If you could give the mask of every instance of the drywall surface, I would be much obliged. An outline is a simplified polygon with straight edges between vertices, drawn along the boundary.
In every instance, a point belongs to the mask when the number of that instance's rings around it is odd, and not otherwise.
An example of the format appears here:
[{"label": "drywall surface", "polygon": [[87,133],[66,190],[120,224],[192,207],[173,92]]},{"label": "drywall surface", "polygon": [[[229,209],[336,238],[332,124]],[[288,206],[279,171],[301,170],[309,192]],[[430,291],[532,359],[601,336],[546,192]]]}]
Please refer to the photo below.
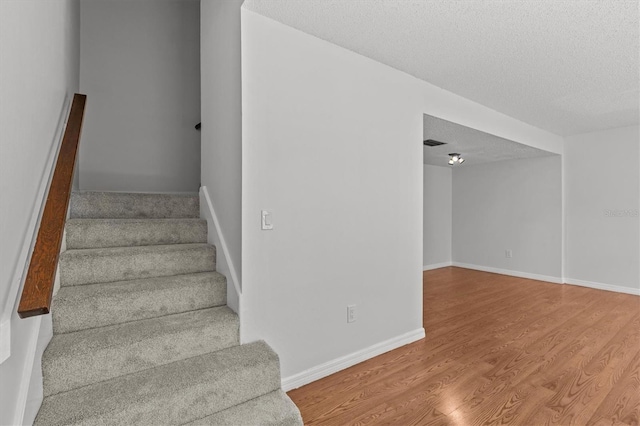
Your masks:
[{"label": "drywall surface", "polygon": [[80,188],[87,190],[143,191],[165,192],[174,191],[197,191],[199,187],[200,167],[200,133],[193,127],[200,121],[199,2],[175,0],[139,1],[118,0],[104,1],[82,0],[81,5],[81,46],[80,89],[89,97],[80,153]]},{"label": "drywall surface", "polygon": [[[560,282],[562,258],[562,184],[560,155],[545,157],[496,162],[478,165],[465,164],[453,170],[453,262],[549,277]],[[506,250],[512,250],[512,258],[506,258]]]},{"label": "drywall surface", "polygon": [[[243,83],[243,321],[247,322],[246,339],[264,338],[280,355],[283,378],[399,335],[422,328],[422,116],[419,97],[412,80],[391,69],[248,11],[242,10]],[[261,231],[262,209],[272,212],[274,230]],[[357,306],[357,322],[347,323],[347,304]]]},{"label": "drywall surface", "polygon": [[[236,277],[241,280],[241,238],[242,174],[242,123],[240,17],[241,0],[220,1],[216,0],[201,0],[201,61],[202,117],[201,183],[206,187],[216,214],[227,250],[224,254],[230,259],[226,266],[235,272]],[[229,283],[228,290],[235,291],[234,286]],[[227,279],[232,281],[234,274],[228,274]]]},{"label": "drywall surface", "polygon": [[423,113],[496,136],[556,154],[563,154],[564,138],[520,121],[462,97],[420,80],[416,80],[416,89],[421,93]]},{"label": "drywall surface", "polygon": [[[242,13],[242,220],[243,340],[265,339],[279,353],[285,381],[294,376],[297,384],[319,377],[327,364],[346,366],[374,345],[422,330],[423,205],[422,116],[426,113],[522,143],[561,152],[563,139],[508,117],[374,61],[244,9]],[[261,209],[271,211],[274,230],[261,231]],[[357,322],[346,323],[346,307],[356,304]]]},{"label": "drywall surface", "polygon": [[423,267],[426,268],[451,263],[452,259],[452,169],[448,168],[429,165],[424,165],[423,184],[424,188],[423,211]]},{"label": "drywall surface", "polygon": [[26,402],[32,364],[29,360],[35,350],[29,346],[37,340],[39,321],[33,319],[21,320],[16,316],[17,301],[26,260],[35,230],[38,214],[42,207],[44,195],[72,95],[78,87],[79,51],[79,5],[77,1],[19,1],[1,0],[0,5],[0,119],[0,268],[0,344],[2,353],[11,356],[0,364],[0,424],[14,424],[22,420],[24,406]]},{"label": "drywall surface", "polygon": [[640,167],[639,163],[640,135],[638,126],[633,126],[568,137],[566,143],[564,160],[565,176],[565,223],[566,233],[565,274],[568,283],[574,280],[615,287],[619,290],[629,289],[640,290],[639,262],[640,219],[637,212],[640,207]]}]

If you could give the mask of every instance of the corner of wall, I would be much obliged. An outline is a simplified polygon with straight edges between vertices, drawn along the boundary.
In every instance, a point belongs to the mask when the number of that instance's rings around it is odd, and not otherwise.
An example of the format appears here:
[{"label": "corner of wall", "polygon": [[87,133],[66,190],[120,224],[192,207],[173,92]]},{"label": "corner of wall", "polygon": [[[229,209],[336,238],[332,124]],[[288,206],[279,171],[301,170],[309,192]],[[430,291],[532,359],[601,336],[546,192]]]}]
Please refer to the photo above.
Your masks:
[{"label": "corner of wall", "polygon": [[216,247],[218,254],[216,260],[216,269],[221,273],[226,276],[227,282],[227,305],[239,315],[241,314],[241,299],[242,293],[236,269],[230,257],[228,248],[220,226],[219,221],[212,203],[206,186],[200,187],[200,216],[207,221],[208,229],[208,242]]},{"label": "corner of wall", "polygon": [[453,261],[446,261],[448,262],[434,263],[436,264],[423,265],[423,271],[428,271],[441,268],[448,267],[453,265]]}]

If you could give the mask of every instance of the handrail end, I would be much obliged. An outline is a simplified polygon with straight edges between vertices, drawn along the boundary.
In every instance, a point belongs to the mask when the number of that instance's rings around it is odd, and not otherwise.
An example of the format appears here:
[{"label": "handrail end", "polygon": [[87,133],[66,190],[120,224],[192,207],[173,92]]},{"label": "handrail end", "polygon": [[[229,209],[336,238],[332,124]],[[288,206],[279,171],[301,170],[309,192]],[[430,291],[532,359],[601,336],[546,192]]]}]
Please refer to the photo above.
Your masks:
[{"label": "handrail end", "polygon": [[18,312],[18,316],[22,319],[24,319],[36,316],[49,314],[50,312],[48,308],[46,307],[38,307],[40,308],[19,309]]}]

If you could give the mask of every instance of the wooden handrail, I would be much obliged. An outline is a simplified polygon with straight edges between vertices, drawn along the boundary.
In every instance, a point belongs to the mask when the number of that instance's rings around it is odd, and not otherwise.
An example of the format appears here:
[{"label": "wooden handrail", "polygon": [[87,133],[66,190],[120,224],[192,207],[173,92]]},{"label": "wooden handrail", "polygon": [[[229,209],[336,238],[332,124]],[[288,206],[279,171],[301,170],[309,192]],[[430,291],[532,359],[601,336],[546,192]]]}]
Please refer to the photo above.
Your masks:
[{"label": "wooden handrail", "polygon": [[21,318],[25,318],[49,313],[50,309],[57,266],[63,236],[73,179],[74,169],[81,132],[86,101],[86,95],[75,94],[50,185],[33,252],[31,258],[18,309],[18,313]]}]

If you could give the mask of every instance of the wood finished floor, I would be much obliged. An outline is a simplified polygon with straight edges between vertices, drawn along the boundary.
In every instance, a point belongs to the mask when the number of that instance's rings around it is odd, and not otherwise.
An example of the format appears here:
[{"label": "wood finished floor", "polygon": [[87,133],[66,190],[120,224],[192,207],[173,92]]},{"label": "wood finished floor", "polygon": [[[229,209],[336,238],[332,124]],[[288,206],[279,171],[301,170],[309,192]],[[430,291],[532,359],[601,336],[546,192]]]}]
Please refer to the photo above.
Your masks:
[{"label": "wood finished floor", "polygon": [[306,425],[358,425],[381,424],[408,425],[486,425],[501,424],[524,425],[638,425],[640,421],[640,297],[567,285],[559,285],[457,268],[450,267],[424,272],[424,325],[427,335],[425,339],[384,354],[288,393],[300,409]]}]

